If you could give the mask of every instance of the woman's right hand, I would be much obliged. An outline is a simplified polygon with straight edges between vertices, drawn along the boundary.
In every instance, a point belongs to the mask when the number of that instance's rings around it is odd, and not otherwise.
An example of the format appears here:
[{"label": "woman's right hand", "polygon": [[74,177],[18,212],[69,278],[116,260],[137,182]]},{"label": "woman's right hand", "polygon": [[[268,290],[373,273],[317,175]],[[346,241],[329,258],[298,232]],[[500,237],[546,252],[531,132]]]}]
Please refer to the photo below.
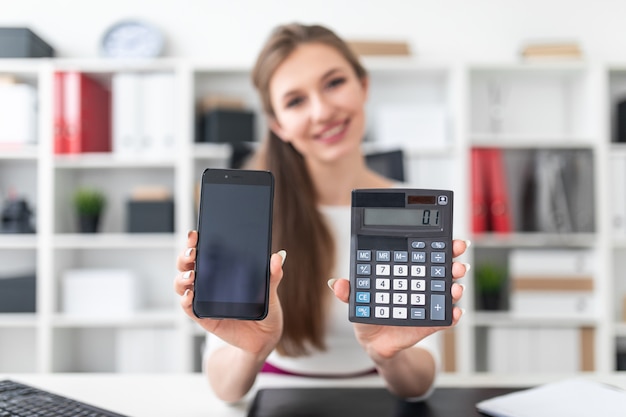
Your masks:
[{"label": "woman's right hand", "polygon": [[193,312],[192,305],[195,274],[194,269],[197,251],[198,231],[192,231],[188,233],[187,249],[177,257],[177,268],[179,272],[175,278],[174,285],[176,293],[181,297],[180,302],[185,313],[207,331],[214,334],[229,344],[258,357],[266,357],[276,346],[282,334],[283,326],[283,320],[282,311],[278,297],[277,288],[283,276],[282,265],[286,256],[286,251],[280,251],[272,255],[270,261],[270,280],[268,313],[265,319],[257,321],[249,320],[198,318]]}]

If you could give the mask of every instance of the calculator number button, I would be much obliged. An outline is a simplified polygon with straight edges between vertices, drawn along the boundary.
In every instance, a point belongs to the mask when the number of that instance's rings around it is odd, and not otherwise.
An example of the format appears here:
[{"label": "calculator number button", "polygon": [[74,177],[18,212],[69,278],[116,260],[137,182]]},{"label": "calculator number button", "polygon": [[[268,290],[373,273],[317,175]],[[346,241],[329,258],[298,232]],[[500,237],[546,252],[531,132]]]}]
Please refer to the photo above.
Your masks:
[{"label": "calculator number button", "polygon": [[377,264],[376,267],[376,275],[379,276],[388,276],[390,275],[391,267],[390,265],[382,264]]},{"label": "calculator number button", "polygon": [[404,265],[394,265],[393,268],[394,274],[393,272],[394,276],[407,276],[408,274],[408,266]]},{"label": "calculator number button", "polygon": [[383,307],[377,306],[375,309],[375,317],[378,318],[389,318],[389,307]]},{"label": "calculator number button", "polygon": [[393,304],[399,305],[400,304],[407,304],[408,296],[407,294],[401,293],[394,293],[393,296]]},{"label": "calculator number button", "polygon": [[425,277],[426,275],[426,268],[425,266],[415,265],[411,265],[411,276],[416,277]]},{"label": "calculator number button", "polygon": [[412,294],[410,295],[411,301],[411,305],[425,305],[426,295],[424,294]]},{"label": "calculator number button", "polygon": [[404,279],[394,279],[393,282],[393,289],[396,290],[401,290],[403,291],[408,290],[408,280]]},{"label": "calculator number button", "polygon": [[411,280],[411,290],[414,291],[425,291],[426,289],[426,281],[424,280]]},{"label": "calculator number button", "polygon": [[376,280],[376,289],[382,289],[389,290],[390,288],[390,279],[378,278]]},{"label": "calculator number button", "polygon": [[389,304],[390,300],[390,294],[388,293],[384,293],[378,292],[376,293],[375,294],[375,300],[376,304]]}]

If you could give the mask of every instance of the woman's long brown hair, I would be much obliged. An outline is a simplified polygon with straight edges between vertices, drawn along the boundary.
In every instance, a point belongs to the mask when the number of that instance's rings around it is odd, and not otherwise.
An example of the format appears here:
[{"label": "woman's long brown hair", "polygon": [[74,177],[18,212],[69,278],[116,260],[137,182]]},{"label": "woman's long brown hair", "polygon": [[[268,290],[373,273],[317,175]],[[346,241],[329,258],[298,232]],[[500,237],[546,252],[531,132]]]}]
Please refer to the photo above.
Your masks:
[{"label": "woman's long brown hair", "polygon": [[[278,291],[284,318],[284,330],[276,351],[284,355],[293,356],[306,355],[312,348],[325,350],[325,324],[329,293],[326,283],[332,273],[335,262],[335,243],[331,232],[318,209],[318,197],[303,158],[290,143],[284,142],[270,130],[253,163],[256,167],[270,170],[275,178],[275,187],[273,233],[273,251],[285,249],[289,256],[284,265],[284,276]],[[266,116],[270,118],[274,117],[269,90],[270,81],[277,67],[300,45],[310,43],[321,43],[332,47],[341,53],[350,64],[359,78],[366,78],[366,72],[346,43],[327,28],[317,25],[291,24],[277,27],[273,32],[258,57],[252,73],[253,82],[259,93]]]}]

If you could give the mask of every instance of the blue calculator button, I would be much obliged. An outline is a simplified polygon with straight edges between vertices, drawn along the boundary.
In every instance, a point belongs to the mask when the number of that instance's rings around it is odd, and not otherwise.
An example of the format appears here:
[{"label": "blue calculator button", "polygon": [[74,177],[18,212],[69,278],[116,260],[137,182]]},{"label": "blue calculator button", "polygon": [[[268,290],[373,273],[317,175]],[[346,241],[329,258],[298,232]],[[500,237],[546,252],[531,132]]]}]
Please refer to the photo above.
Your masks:
[{"label": "blue calculator button", "polygon": [[356,317],[370,317],[370,307],[368,306],[356,306],[355,313]]},{"label": "blue calculator button", "polygon": [[411,247],[415,249],[418,249],[425,248],[425,242],[421,241],[414,241],[411,243]]},{"label": "blue calculator button", "polygon": [[435,242],[431,242],[431,247],[434,249],[445,249],[446,245],[445,242],[439,241],[433,241]]},{"label": "blue calculator button", "polygon": [[359,303],[369,303],[370,301],[370,293],[368,292],[357,292],[356,295],[356,301]]}]

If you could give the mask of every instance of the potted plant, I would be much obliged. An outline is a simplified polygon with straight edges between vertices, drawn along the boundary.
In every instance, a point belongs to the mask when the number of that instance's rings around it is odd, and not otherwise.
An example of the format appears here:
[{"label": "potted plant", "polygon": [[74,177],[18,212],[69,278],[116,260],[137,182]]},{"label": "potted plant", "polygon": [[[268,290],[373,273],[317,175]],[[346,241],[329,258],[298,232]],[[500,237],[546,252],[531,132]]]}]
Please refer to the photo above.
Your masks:
[{"label": "potted plant", "polygon": [[485,263],[478,266],[475,273],[477,293],[482,309],[487,310],[499,310],[503,309],[507,275],[507,271],[505,267],[490,263]]},{"label": "potted plant", "polygon": [[106,199],[103,193],[96,189],[91,188],[81,187],[74,194],[73,200],[78,219],[79,231],[82,233],[96,233],[98,230],[101,214],[106,204]]}]

